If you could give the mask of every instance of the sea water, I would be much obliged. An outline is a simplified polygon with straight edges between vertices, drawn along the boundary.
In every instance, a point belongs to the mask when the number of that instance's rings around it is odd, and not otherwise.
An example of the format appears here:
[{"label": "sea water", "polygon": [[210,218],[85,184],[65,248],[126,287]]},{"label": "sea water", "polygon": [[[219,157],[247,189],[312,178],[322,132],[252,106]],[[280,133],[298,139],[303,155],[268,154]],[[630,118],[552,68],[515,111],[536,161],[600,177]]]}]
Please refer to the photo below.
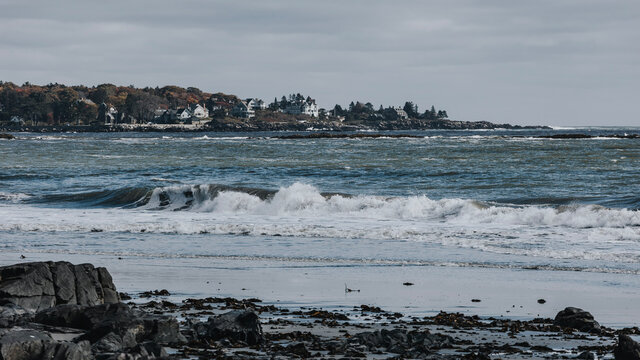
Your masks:
[{"label": "sea water", "polygon": [[[528,290],[539,287],[540,297],[552,298],[546,308],[532,305],[519,316],[552,315],[558,307],[574,305],[583,299],[587,305],[598,307],[611,324],[634,325],[623,308],[637,299],[640,282],[640,140],[610,138],[606,135],[640,133],[636,128],[583,128],[555,130],[434,131],[399,132],[413,137],[334,139],[280,139],[281,133],[18,133],[16,140],[0,141],[0,264],[19,262],[18,258],[87,261],[109,267],[119,288],[134,291],[149,290],[143,286],[172,284],[175,291],[198,296],[257,296],[273,301],[311,305],[352,305],[364,301],[418,312],[473,308],[488,315],[517,313],[522,299],[507,295],[514,291],[538,298]],[[559,139],[539,138],[560,133],[581,133],[597,136],[589,139]],[[343,284],[360,289],[361,293],[344,295]],[[467,303],[474,293],[485,299],[482,305]],[[605,311],[609,298],[616,308]],[[401,286],[410,279],[416,287]]]}]

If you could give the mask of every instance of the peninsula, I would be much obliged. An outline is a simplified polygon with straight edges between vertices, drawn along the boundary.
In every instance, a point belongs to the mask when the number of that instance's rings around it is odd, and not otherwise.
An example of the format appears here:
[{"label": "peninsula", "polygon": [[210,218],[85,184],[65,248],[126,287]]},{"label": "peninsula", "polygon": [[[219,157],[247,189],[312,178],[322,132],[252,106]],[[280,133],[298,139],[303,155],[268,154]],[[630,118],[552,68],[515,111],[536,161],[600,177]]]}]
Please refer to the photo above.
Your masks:
[{"label": "peninsula", "polygon": [[497,129],[546,128],[539,126],[525,127],[507,124],[496,124],[484,121],[461,121],[449,119],[447,111],[434,107],[421,112],[413,101],[406,101],[403,106],[381,106],[377,108],[369,102],[353,101],[346,107],[337,104],[331,109],[319,108],[315,99],[298,93],[277,97],[270,103],[257,98],[243,98],[223,93],[208,93],[193,87],[184,88],[175,86],[137,88],[133,86],[126,87],[107,84],[90,87],[81,85],[71,86],[52,84],[41,86],[28,83],[19,86],[10,82],[0,82],[0,131],[76,131],[107,132],[130,131],[306,131],[313,130],[336,131],[379,130],[468,129]]}]

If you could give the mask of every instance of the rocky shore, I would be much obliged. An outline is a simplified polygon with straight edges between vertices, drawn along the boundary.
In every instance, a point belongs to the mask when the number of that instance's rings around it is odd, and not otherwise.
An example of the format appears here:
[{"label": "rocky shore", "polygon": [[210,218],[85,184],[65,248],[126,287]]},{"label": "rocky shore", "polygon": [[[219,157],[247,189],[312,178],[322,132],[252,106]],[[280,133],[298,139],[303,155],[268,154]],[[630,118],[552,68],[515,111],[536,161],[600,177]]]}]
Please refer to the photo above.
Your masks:
[{"label": "rocky shore", "polygon": [[313,308],[290,309],[264,304],[257,298],[242,299],[211,297],[200,299],[187,298],[178,303],[169,301],[170,291],[162,289],[133,294],[118,293],[107,269],[87,264],[74,265],[67,262],[36,262],[0,267],[0,359],[212,359],[366,358],[375,359],[397,358],[438,359],[571,359],[595,359],[599,358],[640,359],[640,345],[633,339],[640,334],[639,328],[612,329],[602,326],[586,311],[572,307],[560,311],[554,319],[512,320],[504,318],[484,318],[444,312],[428,317],[412,317],[385,311],[373,305],[361,305],[347,310],[334,312]]},{"label": "rocky shore", "polygon": [[171,125],[142,124],[136,125],[125,124],[121,125],[58,125],[36,126],[31,125],[9,126],[0,127],[0,132],[35,132],[39,133],[58,132],[201,132],[262,132],[285,131],[306,131],[315,130],[343,132],[348,131],[377,131],[400,130],[426,130],[439,129],[450,130],[505,129],[552,129],[545,126],[524,126],[505,124],[496,124],[484,121],[473,122],[442,119],[432,120],[410,119],[406,120],[348,123],[322,121],[286,122],[254,121],[239,120],[235,121],[221,121],[213,120],[200,126],[192,126],[179,124]]}]

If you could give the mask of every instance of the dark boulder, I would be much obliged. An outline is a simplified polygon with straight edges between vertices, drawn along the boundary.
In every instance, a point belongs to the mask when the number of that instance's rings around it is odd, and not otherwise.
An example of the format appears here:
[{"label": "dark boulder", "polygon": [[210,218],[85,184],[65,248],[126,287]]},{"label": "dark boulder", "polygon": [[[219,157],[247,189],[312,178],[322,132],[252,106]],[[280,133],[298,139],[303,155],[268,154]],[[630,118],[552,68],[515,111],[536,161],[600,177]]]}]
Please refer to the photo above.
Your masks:
[{"label": "dark boulder", "polygon": [[21,322],[28,321],[31,317],[29,313],[21,307],[17,305],[10,303],[4,305],[0,305],[0,328],[4,328],[9,327],[20,324]]},{"label": "dark boulder", "polygon": [[67,262],[32,262],[0,267],[0,304],[15,304],[30,312],[35,312],[63,304],[96,305],[106,303],[114,303],[119,301],[116,289],[107,270],[103,268],[96,268],[90,264],[73,265]]},{"label": "dark boulder", "polygon": [[554,321],[554,325],[571,328],[581,331],[586,332],[600,333],[601,329],[599,324],[590,313],[581,309],[573,307],[567,307],[556,315]]},{"label": "dark boulder", "polygon": [[427,331],[409,331],[400,329],[388,330],[384,329],[379,331],[367,332],[356,334],[350,339],[350,343],[355,343],[363,345],[370,351],[376,351],[380,350],[393,353],[400,354],[406,357],[421,357],[429,354],[438,349],[449,347],[454,343],[454,339],[450,336],[438,334],[432,334]]},{"label": "dark boulder", "polygon": [[640,360],[640,344],[635,341],[630,337],[628,335],[620,334],[618,340],[618,342],[614,350],[615,359],[620,360]]},{"label": "dark boulder", "polygon": [[77,343],[69,342],[53,342],[46,345],[42,358],[42,359],[61,360],[88,360],[94,358],[89,342],[85,341],[81,341]]},{"label": "dark boulder", "polygon": [[127,304],[120,303],[91,306],[63,305],[42,311],[35,315],[35,321],[39,323],[54,326],[88,330],[80,339],[89,341],[94,348],[122,350],[133,346],[143,341],[151,341],[163,344],[175,344],[187,342],[185,338],[179,331],[179,325],[175,318],[168,316],[153,315],[131,309]]},{"label": "dark boulder", "polygon": [[12,135],[7,133],[0,133],[0,139],[4,139],[9,140],[15,139],[15,136]]},{"label": "dark boulder", "polygon": [[258,316],[255,312],[251,311],[234,310],[215,317],[210,317],[206,323],[200,322],[193,325],[193,329],[196,336],[201,339],[208,339],[212,340],[227,339],[233,342],[242,342],[251,345],[259,344],[264,340],[261,325]]},{"label": "dark boulder", "polygon": [[579,354],[579,355],[575,357],[575,359],[590,360],[597,360],[597,358],[595,354],[589,351],[586,351]]},{"label": "dark boulder", "polygon": [[18,330],[8,332],[0,338],[0,358],[4,360],[40,359],[44,356],[47,346],[53,342],[53,339],[46,333],[33,330]]},{"label": "dark boulder", "polygon": [[36,314],[34,320],[39,323],[53,326],[64,327],[68,327],[77,329],[90,330],[96,328],[99,324],[104,323],[126,322],[130,321],[135,317],[133,312],[127,304],[121,303],[116,303],[112,304],[105,304],[94,306],[85,306],[68,304],[58,306],[41,311]]},{"label": "dark boulder", "polygon": [[302,358],[307,358],[311,357],[311,353],[309,352],[304,343],[294,343],[296,344],[291,344],[286,347],[286,351],[288,354],[292,354]]}]

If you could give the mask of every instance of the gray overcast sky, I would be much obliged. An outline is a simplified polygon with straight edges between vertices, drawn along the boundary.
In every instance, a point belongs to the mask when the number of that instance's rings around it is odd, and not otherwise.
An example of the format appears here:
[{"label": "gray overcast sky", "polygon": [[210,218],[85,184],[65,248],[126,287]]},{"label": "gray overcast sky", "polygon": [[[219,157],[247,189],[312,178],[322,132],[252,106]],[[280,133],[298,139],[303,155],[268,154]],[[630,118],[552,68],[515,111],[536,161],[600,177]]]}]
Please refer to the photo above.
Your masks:
[{"label": "gray overcast sky", "polygon": [[316,98],[320,106],[346,105],[352,100],[369,101],[376,105],[402,105],[406,99],[418,103],[421,111],[432,104],[447,110],[451,118],[470,121],[481,120],[518,124],[573,125],[640,125],[637,102],[640,94],[640,1],[632,0],[455,0],[425,1],[329,0],[317,1],[283,0],[208,1],[200,0],[111,0],[107,1],[35,0],[0,0],[0,80],[41,84],[54,83],[95,85],[102,83],[153,87],[167,85],[194,86],[206,91],[231,93],[243,97],[261,97],[270,102],[276,96],[297,92]]}]

